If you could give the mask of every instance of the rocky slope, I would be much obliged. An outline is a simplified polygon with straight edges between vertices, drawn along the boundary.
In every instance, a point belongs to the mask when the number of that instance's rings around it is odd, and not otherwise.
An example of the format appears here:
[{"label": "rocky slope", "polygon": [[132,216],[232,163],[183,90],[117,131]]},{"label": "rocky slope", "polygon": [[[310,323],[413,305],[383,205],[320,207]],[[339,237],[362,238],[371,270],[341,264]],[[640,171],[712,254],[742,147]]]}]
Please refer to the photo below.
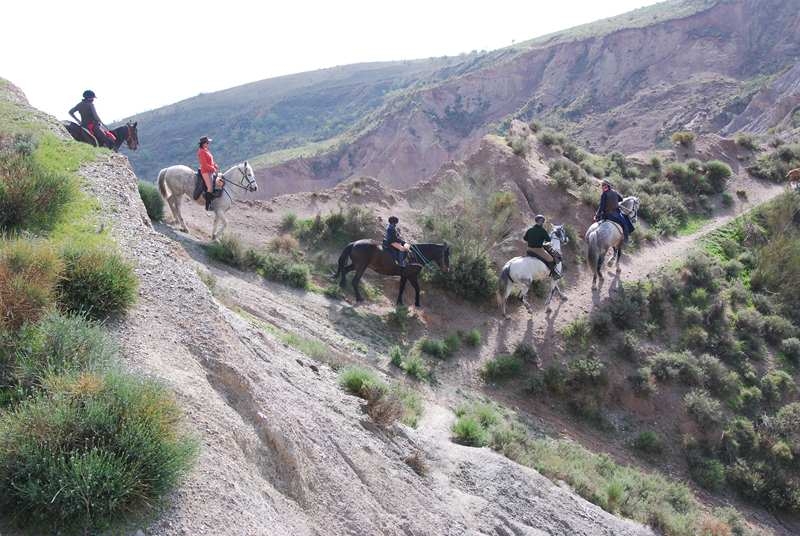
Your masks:
[{"label": "rocky slope", "polygon": [[[360,400],[339,390],[333,370],[284,345],[267,331],[256,330],[238,314],[216,300],[201,281],[196,266],[180,245],[151,228],[137,191],[136,178],[124,156],[109,155],[81,168],[87,190],[100,201],[102,225],[109,227],[115,239],[134,265],[141,282],[138,304],[128,317],[110,326],[120,343],[126,367],[157,378],[174,390],[188,417],[186,425],[201,441],[201,457],[185,483],[170,497],[166,511],[145,526],[131,528],[131,533],[167,535],[268,534],[499,534],[552,534],[615,535],[652,534],[647,528],[614,517],[537,474],[485,449],[475,449],[452,444],[448,437],[452,412],[432,404],[428,408],[424,433],[397,424],[389,430],[379,430],[363,412]],[[418,452],[429,468],[421,477],[403,460]],[[317,298],[292,290],[285,298],[290,307],[303,307],[304,300]]]}]

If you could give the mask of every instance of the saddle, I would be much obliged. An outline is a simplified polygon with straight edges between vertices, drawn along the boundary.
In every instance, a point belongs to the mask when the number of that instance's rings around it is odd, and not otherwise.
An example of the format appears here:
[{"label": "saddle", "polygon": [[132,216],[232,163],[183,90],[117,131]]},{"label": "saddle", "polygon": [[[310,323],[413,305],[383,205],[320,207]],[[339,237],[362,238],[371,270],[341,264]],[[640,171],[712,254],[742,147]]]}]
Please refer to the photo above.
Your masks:
[{"label": "saddle", "polygon": [[[199,169],[198,169],[195,176],[196,182],[192,198],[196,201],[206,190],[205,182]],[[212,197],[215,198],[221,197],[223,193],[224,183],[224,178],[221,178],[216,172],[212,176],[212,181],[216,184],[217,188],[212,193]]]},{"label": "saddle", "polygon": [[598,223],[608,222],[608,223],[612,224],[618,229],[620,233],[624,233],[623,227],[618,223],[612,220],[606,219],[599,221]]}]

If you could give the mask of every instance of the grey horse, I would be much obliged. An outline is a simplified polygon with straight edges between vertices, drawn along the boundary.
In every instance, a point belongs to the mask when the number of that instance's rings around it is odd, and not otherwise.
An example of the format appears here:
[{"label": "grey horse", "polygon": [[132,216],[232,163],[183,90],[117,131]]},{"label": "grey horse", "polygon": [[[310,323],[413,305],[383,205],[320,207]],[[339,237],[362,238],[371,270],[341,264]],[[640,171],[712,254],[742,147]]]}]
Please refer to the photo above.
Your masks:
[{"label": "grey horse", "polygon": [[[596,282],[598,277],[603,281],[602,264],[610,247],[614,249],[610,264],[616,259],[616,269],[618,273],[621,269],[619,263],[623,245],[623,236],[622,229],[613,222],[606,220],[592,224],[586,232],[585,239],[588,245],[587,252],[587,259],[593,273],[592,290],[596,289]],[[619,206],[621,210],[634,224],[637,220],[637,215],[639,207],[639,197],[630,196],[623,199]]]},{"label": "grey horse", "polygon": [[[176,165],[162,169],[159,173],[157,182],[160,194],[169,206],[174,218],[180,224],[182,232],[189,232],[180,211],[181,202],[184,194],[191,198],[195,188],[196,180],[196,171],[184,165]],[[249,163],[245,161],[230,168],[221,175],[225,181],[225,185],[222,196],[214,199],[211,204],[211,209],[216,214],[212,228],[212,241],[219,237],[227,225],[227,219],[225,214],[232,206],[233,199],[230,193],[231,186],[250,192],[254,192],[258,189],[253,170]],[[202,196],[198,200],[199,205],[204,205],[205,201]]]}]

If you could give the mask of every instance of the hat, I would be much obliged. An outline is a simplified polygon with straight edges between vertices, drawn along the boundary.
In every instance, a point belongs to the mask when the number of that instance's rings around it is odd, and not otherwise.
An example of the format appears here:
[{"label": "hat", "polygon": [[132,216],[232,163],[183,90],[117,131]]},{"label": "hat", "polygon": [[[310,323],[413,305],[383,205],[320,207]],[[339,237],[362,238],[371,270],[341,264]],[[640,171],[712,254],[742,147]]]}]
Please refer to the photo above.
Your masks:
[{"label": "hat", "polygon": [[396,224],[400,221],[399,220],[396,216],[390,216],[388,220],[389,223],[392,224]]},{"label": "hat", "polygon": [[544,215],[538,214],[537,214],[534,219],[535,222],[542,222],[542,224],[545,220],[546,219]]},{"label": "hat", "polygon": [[205,143],[213,141],[213,139],[207,136],[202,136],[199,141],[199,145],[201,145]]},{"label": "hat", "polygon": [[608,186],[609,188],[613,188],[613,184],[606,179],[603,179],[601,182],[601,186]]},{"label": "hat", "polygon": [[96,97],[95,93],[91,90],[85,90],[82,95],[84,99],[87,99],[92,98],[92,99],[96,98]]}]

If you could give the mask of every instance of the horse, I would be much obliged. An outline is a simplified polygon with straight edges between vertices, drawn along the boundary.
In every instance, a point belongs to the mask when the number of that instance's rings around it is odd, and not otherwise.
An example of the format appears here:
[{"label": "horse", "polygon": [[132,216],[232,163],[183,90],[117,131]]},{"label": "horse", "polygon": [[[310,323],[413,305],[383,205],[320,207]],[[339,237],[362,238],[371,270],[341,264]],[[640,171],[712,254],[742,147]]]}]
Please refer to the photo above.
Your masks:
[{"label": "horse", "polygon": [[[623,246],[623,233],[618,224],[608,220],[593,223],[586,232],[585,239],[588,243],[587,254],[587,259],[593,273],[592,290],[597,289],[596,282],[598,277],[603,281],[602,264],[610,247],[614,249],[609,265],[616,259],[616,271],[621,272],[619,262]],[[632,223],[636,223],[639,206],[639,197],[630,196],[623,199],[619,205],[621,211],[629,218]]]},{"label": "horse", "polygon": [[[498,300],[503,316],[507,319],[506,308],[506,302],[514,288],[522,288],[522,300],[528,311],[532,313],[532,307],[527,299],[527,295],[534,281],[541,281],[551,278],[551,288],[545,303],[547,313],[551,310],[549,305],[554,294],[558,293],[561,299],[567,300],[559,286],[557,280],[551,277],[551,271],[541,259],[527,255],[512,258],[503,266],[499,279]],[[562,244],[567,244],[569,240],[564,229],[564,225],[555,225],[551,234],[551,247],[560,254]],[[560,273],[562,263],[560,262],[555,266]]]},{"label": "horse", "polygon": [[[175,165],[160,170],[157,181],[159,191],[161,196],[168,204],[174,218],[181,226],[181,232],[189,232],[180,211],[181,202],[184,194],[192,198],[196,183],[196,171],[184,165]],[[233,166],[223,173],[224,184],[221,196],[213,199],[210,208],[216,213],[212,229],[212,241],[219,237],[228,223],[225,214],[233,204],[233,199],[226,187],[231,186],[250,192],[256,192],[258,188],[253,170],[250,164],[246,161]],[[204,196],[200,196],[197,201],[201,205],[205,204]],[[221,221],[221,228],[217,228]]]},{"label": "horse", "polygon": [[[130,150],[136,151],[139,145],[137,128],[138,122],[133,122],[129,121],[125,124],[112,130],[111,131],[117,139],[109,145],[104,145],[117,153],[124,140]],[[72,121],[63,121],[62,123],[73,138],[77,141],[87,143],[96,147],[101,146],[100,141],[84,127]]]},{"label": "horse", "polygon": [[340,288],[346,288],[346,275],[349,271],[356,270],[352,283],[358,303],[363,301],[358,286],[363,274],[368,267],[379,274],[393,276],[400,276],[400,286],[396,304],[403,305],[403,294],[406,282],[410,282],[415,291],[415,306],[420,307],[420,292],[418,277],[422,269],[430,263],[434,263],[444,272],[449,271],[449,262],[450,250],[447,244],[422,243],[411,245],[411,252],[420,263],[411,263],[402,268],[396,263],[390,252],[383,248],[381,243],[375,240],[364,239],[349,243],[344,249],[339,258],[337,271],[330,278],[334,280],[341,275]]}]

